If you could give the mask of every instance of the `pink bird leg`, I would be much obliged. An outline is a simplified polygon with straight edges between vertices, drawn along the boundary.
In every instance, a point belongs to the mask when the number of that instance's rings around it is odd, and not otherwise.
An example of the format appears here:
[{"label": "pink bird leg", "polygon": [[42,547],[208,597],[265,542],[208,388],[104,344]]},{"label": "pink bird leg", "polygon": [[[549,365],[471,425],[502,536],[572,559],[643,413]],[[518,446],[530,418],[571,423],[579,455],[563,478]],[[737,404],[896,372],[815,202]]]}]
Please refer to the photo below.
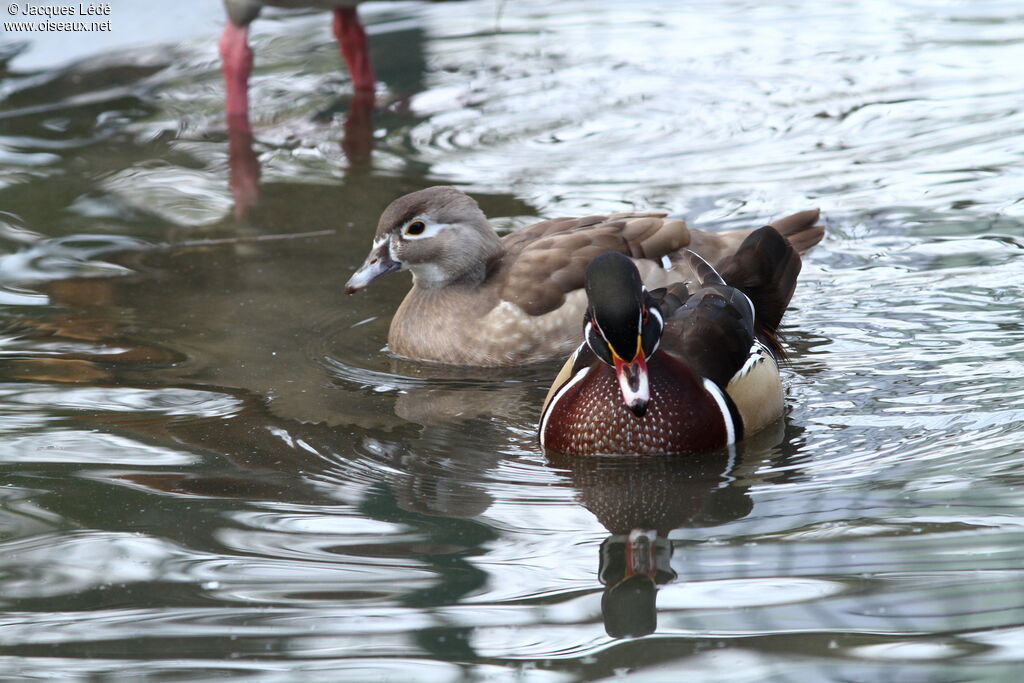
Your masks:
[{"label": "pink bird leg", "polygon": [[219,48],[222,60],[222,68],[225,85],[225,111],[229,127],[249,131],[248,112],[248,80],[252,70],[253,60],[253,53],[248,44],[248,28],[239,26],[227,21],[219,43]]},{"label": "pink bird leg", "polygon": [[339,44],[340,50],[349,68],[355,90],[360,91],[373,91],[375,87],[375,77],[368,49],[368,43],[365,31],[359,19],[355,8],[335,8],[333,12],[333,32]]}]

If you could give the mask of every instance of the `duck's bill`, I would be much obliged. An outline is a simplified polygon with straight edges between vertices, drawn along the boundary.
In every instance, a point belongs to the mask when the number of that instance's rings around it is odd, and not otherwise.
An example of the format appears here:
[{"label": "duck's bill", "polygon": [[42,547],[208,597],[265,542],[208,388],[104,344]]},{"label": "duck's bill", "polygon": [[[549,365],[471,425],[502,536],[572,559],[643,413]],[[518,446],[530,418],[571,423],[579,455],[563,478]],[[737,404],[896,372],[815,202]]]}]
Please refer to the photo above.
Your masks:
[{"label": "duck's bill", "polygon": [[634,414],[640,417],[645,413],[650,399],[648,370],[642,353],[638,353],[631,362],[627,363],[616,357],[615,362],[615,369],[624,401]]},{"label": "duck's bill", "polygon": [[388,244],[384,243],[374,248],[363,264],[350,278],[346,284],[344,290],[346,294],[352,294],[363,289],[375,280],[384,275],[401,269],[401,263],[392,259]]}]

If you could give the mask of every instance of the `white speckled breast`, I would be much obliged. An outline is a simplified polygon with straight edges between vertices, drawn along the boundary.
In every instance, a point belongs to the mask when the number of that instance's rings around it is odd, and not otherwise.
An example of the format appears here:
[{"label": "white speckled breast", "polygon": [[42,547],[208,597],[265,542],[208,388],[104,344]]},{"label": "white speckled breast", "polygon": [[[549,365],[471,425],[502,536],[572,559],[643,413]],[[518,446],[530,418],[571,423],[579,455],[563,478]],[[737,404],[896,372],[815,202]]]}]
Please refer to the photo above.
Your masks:
[{"label": "white speckled breast", "polygon": [[562,453],[586,455],[597,454],[622,454],[657,455],[702,452],[725,446],[727,442],[725,419],[716,401],[686,366],[660,351],[649,360],[651,398],[644,416],[638,417],[625,405],[613,368],[597,362],[584,377],[561,396],[551,408],[544,427],[543,442],[547,449]]}]

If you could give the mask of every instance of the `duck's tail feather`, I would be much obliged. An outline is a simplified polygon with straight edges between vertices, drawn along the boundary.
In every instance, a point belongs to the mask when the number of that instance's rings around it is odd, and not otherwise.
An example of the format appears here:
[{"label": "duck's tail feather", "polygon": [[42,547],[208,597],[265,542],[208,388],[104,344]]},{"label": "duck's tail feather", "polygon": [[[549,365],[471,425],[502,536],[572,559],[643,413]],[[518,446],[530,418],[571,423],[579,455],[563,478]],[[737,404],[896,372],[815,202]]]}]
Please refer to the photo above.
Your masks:
[{"label": "duck's tail feather", "polygon": [[820,210],[812,209],[799,212],[772,222],[770,225],[784,237],[788,240],[797,253],[801,255],[822,240],[824,233],[824,226],[816,224],[820,217]]},{"label": "duck's tail feather", "polygon": [[747,237],[733,256],[728,259],[721,269],[721,275],[727,283],[743,292],[754,304],[757,335],[781,358],[785,355],[778,337],[778,328],[795,289],[797,278],[801,269],[801,259],[791,242],[772,226],[767,226],[754,231]]}]

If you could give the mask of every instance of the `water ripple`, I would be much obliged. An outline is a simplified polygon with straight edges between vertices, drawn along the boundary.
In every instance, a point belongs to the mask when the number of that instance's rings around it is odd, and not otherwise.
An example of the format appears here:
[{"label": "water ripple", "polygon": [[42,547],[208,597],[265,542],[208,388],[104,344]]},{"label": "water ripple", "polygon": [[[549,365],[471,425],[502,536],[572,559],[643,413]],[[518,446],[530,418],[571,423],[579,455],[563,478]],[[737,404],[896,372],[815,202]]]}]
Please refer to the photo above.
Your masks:
[{"label": "water ripple", "polygon": [[[365,5],[382,91],[367,134],[374,150],[361,168],[347,158],[342,124],[350,85],[322,13],[279,14],[253,24],[258,67],[251,88],[260,198],[246,215],[236,217],[214,37],[140,48],[37,73],[0,73],[0,156],[10,161],[0,172],[0,286],[4,423],[0,429],[0,568],[5,606],[0,664],[21,675],[150,676],[438,680],[670,678],[682,669],[703,680],[1011,678],[1021,659],[1024,417],[1020,168],[1024,114],[1019,102],[1020,12],[1016,4],[758,4],[739,2],[543,3],[524,0],[496,9],[483,2]],[[687,460],[581,462],[544,457],[535,441],[536,414],[554,367],[492,371],[442,368],[395,359],[384,348],[390,315],[409,286],[404,274],[379,281],[369,294],[342,299],[343,281],[363,258],[379,209],[399,194],[442,181],[471,188],[504,230],[554,215],[659,207],[714,228],[748,227],[805,207],[822,207],[828,235],[808,256],[784,331],[792,358],[784,370],[788,415],[731,452]],[[654,532],[655,577],[626,579],[626,533],[640,527]]]}]

